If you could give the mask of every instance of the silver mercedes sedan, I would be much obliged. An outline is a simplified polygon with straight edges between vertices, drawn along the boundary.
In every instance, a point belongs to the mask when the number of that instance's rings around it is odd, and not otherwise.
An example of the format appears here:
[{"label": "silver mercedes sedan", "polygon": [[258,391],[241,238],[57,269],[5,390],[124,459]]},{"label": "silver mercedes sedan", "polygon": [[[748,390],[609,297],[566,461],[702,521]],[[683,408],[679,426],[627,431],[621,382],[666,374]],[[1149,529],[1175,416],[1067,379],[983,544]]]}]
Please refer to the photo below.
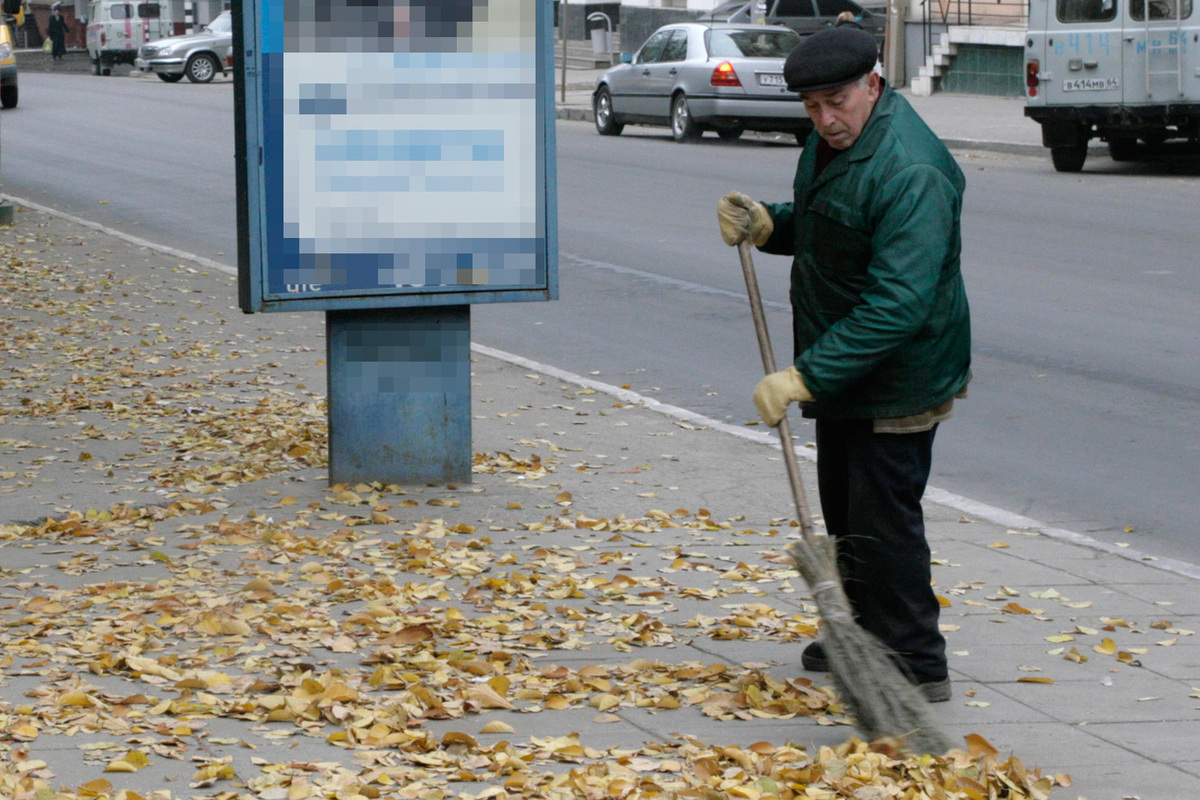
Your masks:
[{"label": "silver mercedes sedan", "polygon": [[155,72],[162,81],[173,83],[180,81],[185,75],[192,83],[210,83],[217,74],[230,73],[233,65],[232,52],[233,33],[231,12],[225,10],[199,32],[170,37],[148,42],[141,47],[135,60],[135,66],[138,70]]},{"label": "silver mercedes sedan", "polygon": [[707,130],[714,130],[723,140],[736,140],[745,130],[790,132],[802,144],[813,126],[798,95],[787,90],[782,72],[785,58],[802,41],[797,33],[781,26],[690,22],[667,25],[654,32],[628,62],[614,66],[599,77],[593,95],[594,124],[601,135],[619,135],[626,124],[669,125],[676,142],[697,140]]}]

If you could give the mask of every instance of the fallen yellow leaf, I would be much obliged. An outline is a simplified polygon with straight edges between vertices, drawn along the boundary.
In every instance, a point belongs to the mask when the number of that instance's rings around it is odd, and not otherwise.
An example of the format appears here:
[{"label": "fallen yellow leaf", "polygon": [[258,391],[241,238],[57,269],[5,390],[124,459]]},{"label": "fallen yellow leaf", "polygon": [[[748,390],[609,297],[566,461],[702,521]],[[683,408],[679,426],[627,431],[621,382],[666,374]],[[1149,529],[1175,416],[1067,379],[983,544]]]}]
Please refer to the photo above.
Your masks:
[{"label": "fallen yellow leaf", "polygon": [[489,722],[481,728],[481,733],[510,733],[514,731],[513,727],[507,723],[499,720],[494,720]]}]

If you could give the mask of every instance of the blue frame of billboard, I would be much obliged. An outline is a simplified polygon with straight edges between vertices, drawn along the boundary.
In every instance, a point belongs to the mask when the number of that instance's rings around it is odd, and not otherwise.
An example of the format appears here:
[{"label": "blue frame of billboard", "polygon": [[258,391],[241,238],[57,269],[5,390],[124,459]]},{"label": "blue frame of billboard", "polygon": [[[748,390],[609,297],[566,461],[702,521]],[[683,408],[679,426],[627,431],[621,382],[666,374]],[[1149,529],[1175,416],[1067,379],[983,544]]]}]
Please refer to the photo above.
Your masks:
[{"label": "blue frame of billboard", "polygon": [[[375,309],[557,299],[558,288],[552,4],[541,0],[494,0],[489,4],[419,0],[387,7],[406,22],[390,21],[395,38],[378,39],[379,20],[326,20],[330,6],[351,18],[367,6],[297,0],[244,2],[233,2],[234,25],[239,301],[244,312]],[[472,15],[493,5],[494,40],[485,39],[489,16],[456,21],[446,15]],[[494,19],[516,9],[517,22]]]}]

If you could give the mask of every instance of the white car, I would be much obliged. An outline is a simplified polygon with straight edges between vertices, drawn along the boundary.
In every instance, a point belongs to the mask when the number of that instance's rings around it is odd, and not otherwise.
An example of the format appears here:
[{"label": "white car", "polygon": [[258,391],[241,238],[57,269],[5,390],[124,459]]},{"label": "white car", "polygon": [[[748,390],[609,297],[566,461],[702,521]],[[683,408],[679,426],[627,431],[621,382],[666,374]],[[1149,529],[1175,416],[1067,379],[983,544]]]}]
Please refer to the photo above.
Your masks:
[{"label": "white car", "polygon": [[231,12],[225,10],[200,32],[160,39],[146,43],[139,49],[135,64],[136,68],[142,71],[154,71],[162,81],[174,83],[186,76],[192,83],[209,83],[217,73],[224,74],[232,68],[232,21]]},{"label": "white car", "polygon": [[781,26],[717,23],[681,23],[664,26],[651,35],[629,62],[615,66],[600,75],[592,98],[595,125],[600,135],[618,135],[626,124],[668,125],[676,142],[696,140],[707,130],[715,130],[722,140],[736,140],[745,130],[790,132],[803,144],[813,126],[797,93],[787,91],[782,69],[786,57],[802,40],[796,32]]}]

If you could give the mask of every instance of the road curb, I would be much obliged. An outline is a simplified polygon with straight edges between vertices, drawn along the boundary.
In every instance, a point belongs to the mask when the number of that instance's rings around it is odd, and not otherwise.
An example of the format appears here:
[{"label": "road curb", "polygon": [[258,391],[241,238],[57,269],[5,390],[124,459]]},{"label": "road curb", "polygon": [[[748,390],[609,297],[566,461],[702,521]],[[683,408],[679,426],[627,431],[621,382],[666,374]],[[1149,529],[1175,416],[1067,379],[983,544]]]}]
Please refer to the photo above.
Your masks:
[{"label": "road curb", "polygon": [[[942,141],[948,148],[974,150],[1020,155],[1040,156],[1048,153],[1043,145],[1024,143],[993,141],[951,137],[942,137]],[[560,120],[594,122],[594,114],[591,108],[576,106],[556,106],[556,119]],[[1089,155],[1105,153],[1104,148],[1093,145],[1089,149]]]}]

